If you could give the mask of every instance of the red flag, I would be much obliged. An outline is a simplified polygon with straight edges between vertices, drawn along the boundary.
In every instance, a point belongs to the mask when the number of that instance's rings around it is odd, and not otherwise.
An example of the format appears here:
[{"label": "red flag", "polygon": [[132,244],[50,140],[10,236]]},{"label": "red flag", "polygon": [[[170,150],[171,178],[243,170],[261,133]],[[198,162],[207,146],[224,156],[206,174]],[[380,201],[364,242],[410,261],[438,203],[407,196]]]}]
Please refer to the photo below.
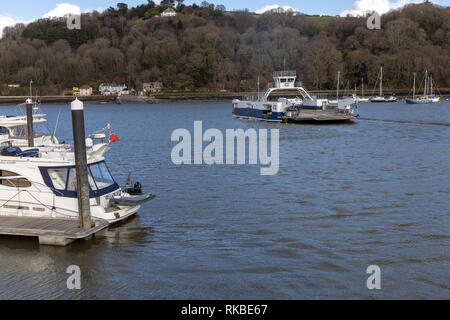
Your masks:
[{"label": "red flag", "polygon": [[119,138],[113,133],[111,133],[109,138],[109,142],[111,143],[114,142],[118,142],[119,140]]}]

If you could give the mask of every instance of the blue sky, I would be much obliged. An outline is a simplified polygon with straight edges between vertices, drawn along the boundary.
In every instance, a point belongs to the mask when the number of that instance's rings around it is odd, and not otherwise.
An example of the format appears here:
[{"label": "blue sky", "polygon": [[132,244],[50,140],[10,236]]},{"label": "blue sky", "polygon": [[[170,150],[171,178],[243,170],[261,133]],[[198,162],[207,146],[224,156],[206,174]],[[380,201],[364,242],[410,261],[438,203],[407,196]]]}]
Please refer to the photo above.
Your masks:
[{"label": "blue sky", "polygon": [[[372,6],[378,6],[382,3],[388,6],[410,2],[420,2],[420,0],[344,0],[337,1],[335,0],[248,0],[244,2],[239,0],[210,0],[211,3],[225,5],[227,9],[242,9],[247,8],[253,11],[263,8],[268,5],[273,5],[275,4],[283,6],[287,5],[307,14],[318,14],[337,15],[347,10],[351,10],[356,5],[364,8]],[[28,21],[41,17],[56,8],[57,4],[64,3],[79,6],[82,12],[95,10],[104,9],[110,6],[114,6],[119,2],[124,2],[132,6],[138,5],[146,2],[146,0],[57,0],[17,0],[15,1],[2,1],[0,8],[0,19],[6,19],[6,17],[15,21]],[[435,0],[439,5],[450,6],[450,0]],[[203,0],[185,0],[189,4],[196,2],[198,5]]]},{"label": "blue sky", "polygon": [[[120,1],[116,0],[48,0],[18,0],[16,1],[2,1],[0,8],[0,16],[9,16],[18,19],[22,19],[29,20],[41,16],[55,8],[57,3],[68,3],[80,6],[82,11],[97,9],[103,9],[110,6],[114,6],[119,2],[126,2],[130,7],[147,2],[144,0],[124,0]],[[225,5],[227,9],[242,9],[247,8],[253,11],[260,9],[268,5],[278,4],[282,6],[287,5],[306,13],[315,13],[338,14],[343,11],[352,7],[354,0],[342,0],[338,1],[332,0],[317,0],[313,1],[309,0],[248,0],[244,2],[237,0],[211,0],[210,3]],[[186,3],[195,3],[199,4],[204,0],[191,1],[193,0],[185,0]]]}]

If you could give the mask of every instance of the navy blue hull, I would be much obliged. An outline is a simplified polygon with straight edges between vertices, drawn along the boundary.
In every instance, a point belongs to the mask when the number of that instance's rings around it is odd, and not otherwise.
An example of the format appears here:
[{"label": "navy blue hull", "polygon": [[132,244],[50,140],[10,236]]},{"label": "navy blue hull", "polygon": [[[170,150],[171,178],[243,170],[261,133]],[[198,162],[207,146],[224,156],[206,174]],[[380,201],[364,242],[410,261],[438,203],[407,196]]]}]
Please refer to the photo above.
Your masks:
[{"label": "navy blue hull", "polygon": [[432,102],[432,100],[419,100],[407,99],[405,100],[407,104],[431,104]]},{"label": "navy blue hull", "polygon": [[254,118],[259,120],[272,121],[276,121],[280,122],[283,120],[284,112],[270,112],[263,110],[248,108],[238,108],[233,110],[233,115],[240,117],[247,118]]}]

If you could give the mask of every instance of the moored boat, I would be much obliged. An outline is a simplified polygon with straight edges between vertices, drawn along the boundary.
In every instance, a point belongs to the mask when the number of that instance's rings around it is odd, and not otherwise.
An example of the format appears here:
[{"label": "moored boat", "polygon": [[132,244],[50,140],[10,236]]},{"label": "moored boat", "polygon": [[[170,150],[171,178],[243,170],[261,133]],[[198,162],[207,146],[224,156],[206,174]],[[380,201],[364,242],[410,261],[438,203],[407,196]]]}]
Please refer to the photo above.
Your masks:
[{"label": "moored boat", "polygon": [[[78,209],[77,182],[75,156],[69,145],[59,143],[56,138],[41,144],[39,137],[26,132],[26,136],[15,137],[10,135],[12,128],[27,126],[28,117],[10,117],[0,118],[0,124],[8,130],[0,138],[0,216],[24,217],[59,218],[71,218],[78,219],[79,215]],[[137,213],[141,204],[154,198],[153,194],[143,194],[141,183],[135,183],[134,187],[130,189],[128,180],[125,187],[120,187],[107,167],[104,155],[109,149],[109,143],[119,140],[110,130],[109,142],[105,142],[106,135],[101,131],[86,139],[86,150],[91,212],[92,218],[103,219],[111,223],[125,219]],[[32,119],[43,124],[43,115],[34,114]],[[101,140],[95,144],[94,140]]]},{"label": "moored boat", "polygon": [[383,81],[383,67],[381,67],[380,70],[380,80],[379,95],[373,97],[369,100],[373,103],[390,103],[397,102],[397,98],[394,96],[393,95],[389,96],[384,96],[383,93],[382,83]]},{"label": "moored boat", "polygon": [[404,101],[408,104],[429,104],[433,103],[433,99],[427,95],[427,83],[428,77],[427,72],[426,70],[425,75],[424,95],[419,97],[416,97],[415,91],[416,83],[416,74],[414,71],[413,80],[413,96],[411,99],[407,99]]},{"label": "moored boat", "polygon": [[[356,102],[353,98],[339,100],[338,106],[331,106],[327,98],[320,98],[310,95],[301,82],[296,81],[297,76],[295,71],[278,71],[273,73],[274,83],[269,84],[264,95],[256,97],[247,97],[242,100],[236,99],[232,100],[233,110],[233,116],[237,118],[254,119],[275,122],[297,122],[312,121],[316,122],[327,121],[333,121],[337,122],[355,119],[358,115],[358,110]],[[274,98],[274,92],[292,92],[298,96],[290,98],[282,97]]]}]

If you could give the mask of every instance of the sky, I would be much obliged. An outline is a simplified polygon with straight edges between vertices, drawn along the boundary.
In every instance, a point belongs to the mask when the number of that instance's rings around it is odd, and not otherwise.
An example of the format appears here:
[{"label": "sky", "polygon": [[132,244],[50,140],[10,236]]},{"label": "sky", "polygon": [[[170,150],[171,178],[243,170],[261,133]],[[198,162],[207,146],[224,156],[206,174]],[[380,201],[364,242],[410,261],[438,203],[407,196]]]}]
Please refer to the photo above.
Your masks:
[{"label": "sky", "polygon": [[[262,13],[266,10],[277,7],[291,8],[307,14],[344,15],[350,14],[353,15],[363,14],[364,11],[373,10],[382,14],[392,9],[396,9],[408,3],[414,3],[423,2],[423,0],[310,0],[248,0],[244,2],[240,0],[209,0],[208,2],[216,4],[224,4],[227,10],[238,9],[248,9],[253,12]],[[19,22],[27,23],[39,18],[54,16],[62,16],[68,13],[80,13],[96,10],[101,11],[111,6],[115,6],[119,2],[126,2],[130,7],[148,2],[145,0],[40,0],[17,0],[13,1],[9,0],[0,0],[0,38],[2,29],[6,26],[13,25]],[[450,6],[450,0],[434,0],[433,2],[443,6]],[[185,0],[186,5],[194,3],[200,4],[203,0]]]}]

